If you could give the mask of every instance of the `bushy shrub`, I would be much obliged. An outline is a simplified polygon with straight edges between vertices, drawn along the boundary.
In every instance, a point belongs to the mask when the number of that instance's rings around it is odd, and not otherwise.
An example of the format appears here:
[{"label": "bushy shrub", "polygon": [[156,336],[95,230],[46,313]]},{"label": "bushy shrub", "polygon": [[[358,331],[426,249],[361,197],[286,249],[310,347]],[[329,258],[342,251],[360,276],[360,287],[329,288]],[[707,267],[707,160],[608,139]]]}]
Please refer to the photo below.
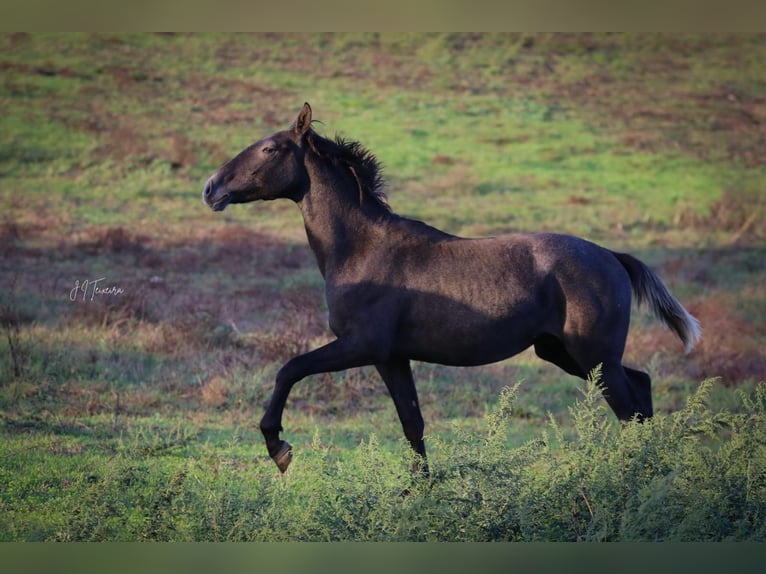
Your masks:
[{"label": "bushy shrub", "polygon": [[766,532],[766,385],[759,386],[754,396],[742,396],[745,409],[739,414],[711,412],[704,402],[714,381],[703,382],[682,411],[657,416],[646,422],[617,423],[606,407],[595,374],[584,387],[582,397],[571,409],[574,430],[566,433],[552,420],[544,436],[519,448],[506,448],[507,433],[512,432],[517,387],[504,390],[496,410],[487,417],[487,435],[480,439],[456,428],[449,441],[430,439],[435,453],[431,479],[407,476],[406,445],[399,458],[383,454],[373,437],[342,462],[333,458],[318,440],[290,474],[266,487],[271,490],[270,505],[254,536],[260,539],[309,540],[500,540],[538,541],[715,540],[764,540]]},{"label": "bushy shrub", "polygon": [[[431,441],[441,456],[433,461],[434,475],[428,480],[418,480],[380,471],[387,467],[373,441],[356,452],[350,469],[340,465],[313,469],[301,484],[281,483],[294,497],[300,488],[311,491],[303,493],[302,518],[304,530],[272,528],[273,535],[307,539],[408,540],[545,540],[568,541],[680,540],[764,540],[766,509],[766,454],[765,386],[759,386],[754,397],[742,396],[745,408],[740,414],[710,412],[704,401],[714,381],[704,381],[683,410],[644,422],[617,423],[602,401],[596,373],[583,389],[583,397],[571,409],[574,431],[565,434],[551,418],[549,433],[519,448],[506,448],[506,433],[512,432],[515,389],[507,389],[487,421],[488,432],[482,441],[456,429],[449,442]],[[310,523],[321,529],[313,535],[304,527]],[[274,501],[289,506],[296,499]],[[407,496],[399,496],[402,488],[408,489]]]},{"label": "bushy shrub", "polygon": [[568,437],[551,418],[550,433],[520,448],[503,449],[503,432],[513,425],[512,391],[505,392],[489,422],[490,433],[483,445],[467,439],[451,444],[448,456],[432,481],[419,490],[420,503],[432,518],[428,537],[446,540],[605,541],[646,540],[764,540],[766,530],[766,384],[758,387],[753,397],[743,395],[744,411],[739,413],[711,413],[704,402],[714,381],[704,381],[683,410],[667,415],[659,415],[646,422],[617,423],[602,401],[596,373],[585,386],[582,398],[570,409],[575,431]]}]

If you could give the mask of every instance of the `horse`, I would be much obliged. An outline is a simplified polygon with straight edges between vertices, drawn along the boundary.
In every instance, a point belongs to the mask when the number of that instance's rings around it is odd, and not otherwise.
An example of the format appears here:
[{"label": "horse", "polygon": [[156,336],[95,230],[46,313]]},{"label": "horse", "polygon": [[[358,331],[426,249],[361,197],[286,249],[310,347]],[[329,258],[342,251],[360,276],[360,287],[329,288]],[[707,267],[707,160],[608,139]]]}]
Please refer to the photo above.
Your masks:
[{"label": "horse", "polygon": [[632,301],[648,304],[654,315],[679,337],[688,353],[700,336],[700,325],[648,266],[629,254],[614,252],[579,237],[554,233],[515,233],[498,237],[462,238],[393,212],[387,200],[380,162],[358,141],[320,136],[312,127],[312,108],[306,102],[290,127],[256,141],[220,167],[204,184],[202,199],[216,213],[233,204],[289,198],[300,207],[309,245],[324,279],[329,326],[336,338],[324,346],[290,359],[279,370],[260,425],[268,453],[283,474],[292,460],[292,446],[280,438],[283,411],[292,387],[307,376],[373,365],[390,393],[405,436],[417,456],[412,471],[428,475],[423,421],[410,361],[456,366],[484,365],[512,357],[533,345],[537,356],[584,380],[600,364],[602,394],[618,420],[645,419],[653,415],[650,375],[621,364],[629,326]]}]

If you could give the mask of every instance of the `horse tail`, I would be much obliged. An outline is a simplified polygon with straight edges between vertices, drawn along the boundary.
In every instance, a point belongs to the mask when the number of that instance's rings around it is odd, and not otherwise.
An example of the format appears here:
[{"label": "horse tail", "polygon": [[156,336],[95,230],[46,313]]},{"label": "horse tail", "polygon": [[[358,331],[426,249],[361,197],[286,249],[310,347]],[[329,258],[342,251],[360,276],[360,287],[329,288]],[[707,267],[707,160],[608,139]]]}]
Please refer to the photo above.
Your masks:
[{"label": "horse tail", "polygon": [[669,291],[657,275],[653,272],[643,263],[631,255],[612,252],[626,270],[630,278],[637,306],[646,301],[650,306],[655,316],[662,320],[668,327],[678,335],[685,347],[685,352],[689,353],[701,336],[701,329],[699,321],[689,313]]}]

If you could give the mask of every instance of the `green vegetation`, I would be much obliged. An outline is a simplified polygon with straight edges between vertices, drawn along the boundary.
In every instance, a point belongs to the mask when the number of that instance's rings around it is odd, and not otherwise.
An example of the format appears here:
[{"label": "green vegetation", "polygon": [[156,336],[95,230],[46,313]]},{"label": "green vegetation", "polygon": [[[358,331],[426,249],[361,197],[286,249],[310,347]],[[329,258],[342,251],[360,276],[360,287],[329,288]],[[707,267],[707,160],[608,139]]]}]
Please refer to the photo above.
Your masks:
[{"label": "green vegetation", "polygon": [[[375,434],[353,449],[334,454],[318,432],[285,477],[277,477],[271,463],[262,464],[256,448],[235,431],[227,439],[204,437],[198,425],[179,423],[170,428],[159,418],[125,429],[130,438],[100,435],[109,422],[74,428],[38,421],[25,422],[46,438],[13,438],[2,445],[4,498],[1,526],[4,539],[76,540],[357,541],[508,541],[763,540],[766,535],[766,387],[761,385],[754,396],[741,395],[745,408],[741,414],[711,412],[704,404],[713,382],[705,382],[682,410],[657,416],[648,423],[619,426],[604,406],[594,379],[590,381],[570,412],[573,421],[571,437],[552,419],[540,438],[509,449],[506,435],[513,432],[518,387],[506,389],[487,419],[483,437],[457,428],[434,444],[439,468],[429,481],[407,474],[409,450],[402,442],[397,449],[382,449]],[[74,438],[79,435],[89,435],[89,447]]]},{"label": "green vegetation", "polygon": [[[56,35],[0,35],[0,438],[0,540],[765,540],[766,497],[764,399],[766,324],[766,69],[766,36],[456,34]],[[374,370],[363,369],[312,378],[296,386],[285,413],[285,436],[295,447],[295,461],[282,478],[266,455],[257,424],[279,365],[328,339],[321,281],[295,207],[286,202],[247,205],[214,215],[199,200],[203,182],[222,162],[259,137],[288,126],[304,101],[312,103],[320,132],[361,140],[383,163],[393,210],[466,236],[544,230],[578,234],[651,263],[703,326],[703,340],[690,356],[682,356],[680,344],[642,309],[635,312],[625,361],[650,370],[658,416],[647,424],[618,425],[599,398],[594,380],[585,385],[528,353],[495,365],[465,370],[415,363],[434,477],[415,481],[394,409]],[[93,295],[93,280],[103,287],[120,293]]]}]

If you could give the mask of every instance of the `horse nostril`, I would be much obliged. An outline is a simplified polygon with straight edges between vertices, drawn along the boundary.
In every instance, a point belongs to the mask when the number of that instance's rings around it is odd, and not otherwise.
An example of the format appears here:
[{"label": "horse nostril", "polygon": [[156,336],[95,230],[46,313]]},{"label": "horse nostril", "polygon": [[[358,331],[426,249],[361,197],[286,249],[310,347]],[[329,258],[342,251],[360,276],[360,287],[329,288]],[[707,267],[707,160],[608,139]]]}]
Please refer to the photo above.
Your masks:
[{"label": "horse nostril", "polygon": [[213,194],[214,186],[212,182],[212,178],[210,178],[206,183],[203,190],[203,200],[206,201],[211,198]]}]

